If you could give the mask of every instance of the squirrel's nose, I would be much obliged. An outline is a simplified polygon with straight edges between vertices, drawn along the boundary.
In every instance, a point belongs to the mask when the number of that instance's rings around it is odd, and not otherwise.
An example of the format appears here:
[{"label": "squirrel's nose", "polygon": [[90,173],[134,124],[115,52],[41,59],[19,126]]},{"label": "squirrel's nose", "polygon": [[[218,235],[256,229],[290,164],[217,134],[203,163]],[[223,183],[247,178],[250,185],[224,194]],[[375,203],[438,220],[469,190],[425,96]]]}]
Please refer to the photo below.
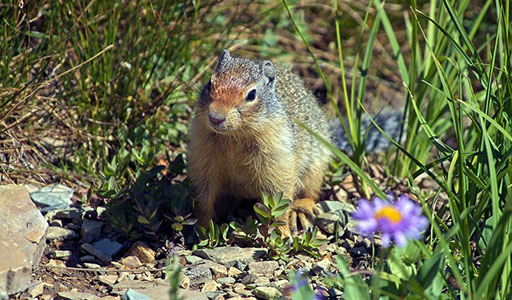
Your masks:
[{"label": "squirrel's nose", "polygon": [[215,114],[217,113],[210,112],[209,115],[209,119],[214,125],[218,125],[225,121],[225,117],[221,115]]}]

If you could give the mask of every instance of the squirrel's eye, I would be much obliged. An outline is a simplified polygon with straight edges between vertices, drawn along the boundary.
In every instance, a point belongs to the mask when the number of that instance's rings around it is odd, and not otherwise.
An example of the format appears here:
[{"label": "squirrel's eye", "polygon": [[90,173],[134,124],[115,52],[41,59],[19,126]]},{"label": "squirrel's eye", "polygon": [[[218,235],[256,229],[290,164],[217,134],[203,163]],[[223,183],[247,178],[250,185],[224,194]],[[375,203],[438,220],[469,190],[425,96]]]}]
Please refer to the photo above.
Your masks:
[{"label": "squirrel's eye", "polygon": [[256,91],[257,90],[253,89],[247,94],[246,99],[246,101],[254,101],[256,98]]}]

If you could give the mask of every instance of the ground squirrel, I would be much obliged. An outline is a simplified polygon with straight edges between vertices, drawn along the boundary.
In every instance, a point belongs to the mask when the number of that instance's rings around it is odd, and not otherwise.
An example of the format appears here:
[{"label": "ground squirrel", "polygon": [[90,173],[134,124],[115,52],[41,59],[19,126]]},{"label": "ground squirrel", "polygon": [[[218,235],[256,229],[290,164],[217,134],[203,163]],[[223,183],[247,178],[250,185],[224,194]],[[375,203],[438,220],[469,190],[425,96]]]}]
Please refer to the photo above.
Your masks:
[{"label": "ground squirrel", "polygon": [[298,227],[297,218],[303,227],[310,227],[312,219],[317,212],[316,201],[319,195],[324,174],[331,159],[331,153],[320,141],[295,123],[295,119],[310,128],[324,138],[330,141],[330,128],[325,114],[320,108],[314,95],[304,87],[303,81],[299,77],[288,70],[274,65],[270,60],[258,61],[231,56],[226,49],[221,55],[216,70],[202,90],[197,102],[191,128],[191,138],[189,146],[189,168],[188,172],[195,195],[197,217],[200,225],[205,226],[215,216],[217,203],[221,198],[231,196],[230,199],[259,199],[262,193],[272,195],[282,191],[284,197],[292,200],[291,208],[281,218],[287,225],[282,228],[283,234],[288,235]]}]

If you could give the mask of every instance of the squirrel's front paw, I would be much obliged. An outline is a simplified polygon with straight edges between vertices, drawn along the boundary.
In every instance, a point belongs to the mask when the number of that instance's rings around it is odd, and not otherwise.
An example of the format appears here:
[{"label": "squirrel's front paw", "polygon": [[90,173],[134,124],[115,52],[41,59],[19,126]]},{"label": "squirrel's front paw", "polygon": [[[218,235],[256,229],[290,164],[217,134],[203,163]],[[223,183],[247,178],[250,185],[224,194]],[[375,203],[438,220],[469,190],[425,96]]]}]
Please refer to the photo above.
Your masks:
[{"label": "squirrel's front paw", "polygon": [[300,223],[300,228],[304,230],[311,230],[314,225],[314,221],[317,215],[320,214],[320,211],[316,204],[315,200],[311,198],[303,198],[294,200],[290,208],[289,223],[289,229],[292,232],[296,232],[299,230],[298,223]]}]

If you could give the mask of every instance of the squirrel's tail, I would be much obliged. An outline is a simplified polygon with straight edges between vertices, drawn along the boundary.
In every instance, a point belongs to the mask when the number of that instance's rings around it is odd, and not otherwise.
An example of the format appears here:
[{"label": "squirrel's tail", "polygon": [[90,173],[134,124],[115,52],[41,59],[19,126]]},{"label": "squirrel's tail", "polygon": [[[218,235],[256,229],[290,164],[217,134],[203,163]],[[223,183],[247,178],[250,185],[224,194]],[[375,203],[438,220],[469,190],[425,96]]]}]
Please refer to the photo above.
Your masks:
[{"label": "squirrel's tail", "polygon": [[[367,136],[365,142],[365,149],[367,153],[373,153],[386,150],[392,146],[391,141],[382,134],[372,123],[369,118],[363,118],[361,125],[362,137],[363,139],[367,132]],[[395,112],[382,112],[373,117],[376,123],[392,138],[400,143],[400,134],[403,127],[404,129],[403,112],[397,111]],[[352,149],[346,135],[346,133],[338,119],[331,119],[330,123],[332,135],[332,139],[335,145],[341,150],[348,153],[352,153]],[[406,133],[402,133],[402,137]]]}]

